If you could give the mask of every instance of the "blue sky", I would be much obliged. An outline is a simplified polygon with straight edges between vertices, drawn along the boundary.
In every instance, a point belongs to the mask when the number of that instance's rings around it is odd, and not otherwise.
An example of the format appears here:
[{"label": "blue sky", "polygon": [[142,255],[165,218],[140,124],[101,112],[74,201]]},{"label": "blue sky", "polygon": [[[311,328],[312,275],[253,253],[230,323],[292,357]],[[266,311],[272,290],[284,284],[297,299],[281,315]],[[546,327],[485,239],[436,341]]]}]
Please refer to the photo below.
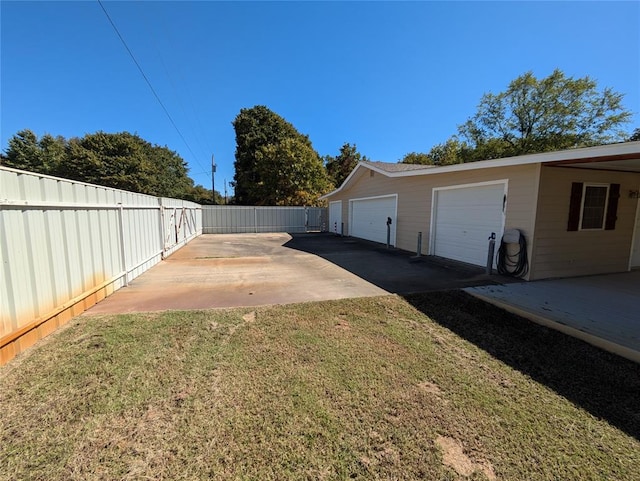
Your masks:
[{"label": "blue sky", "polygon": [[634,115],[628,131],[640,126],[640,2],[109,2],[102,2],[185,139],[174,128],[115,33],[98,2],[30,2],[0,1],[1,26],[0,117],[1,149],[6,150],[8,139],[22,128],[69,138],[100,130],[137,132],[142,138],[178,152],[189,164],[191,178],[210,189],[211,154],[217,159],[216,190],[224,191],[224,180],[233,181],[235,140],[231,123],[241,109],[264,104],[309,136],[320,155],[336,155],[344,142],[355,143],[362,154],[374,160],[394,162],[411,151],[424,152],[456,133],[457,127],[473,114],[483,93],[503,91],[511,80],[528,71],[542,78],[557,68],[574,77],[590,76],[603,86],[625,94],[624,104]]}]

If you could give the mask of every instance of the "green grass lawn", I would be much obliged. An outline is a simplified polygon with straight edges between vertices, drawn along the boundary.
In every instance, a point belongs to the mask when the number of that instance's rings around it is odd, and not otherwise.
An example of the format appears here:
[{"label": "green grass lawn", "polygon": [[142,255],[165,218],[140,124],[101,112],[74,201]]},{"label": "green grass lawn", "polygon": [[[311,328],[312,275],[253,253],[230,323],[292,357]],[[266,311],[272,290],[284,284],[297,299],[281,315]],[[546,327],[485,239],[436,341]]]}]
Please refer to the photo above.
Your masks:
[{"label": "green grass lawn", "polygon": [[638,366],[529,323],[456,293],[435,293],[405,298],[391,296],[272,307],[79,318],[35,348],[0,369],[0,479],[100,479],[341,480],[345,479],[426,480],[640,480],[640,375]]}]

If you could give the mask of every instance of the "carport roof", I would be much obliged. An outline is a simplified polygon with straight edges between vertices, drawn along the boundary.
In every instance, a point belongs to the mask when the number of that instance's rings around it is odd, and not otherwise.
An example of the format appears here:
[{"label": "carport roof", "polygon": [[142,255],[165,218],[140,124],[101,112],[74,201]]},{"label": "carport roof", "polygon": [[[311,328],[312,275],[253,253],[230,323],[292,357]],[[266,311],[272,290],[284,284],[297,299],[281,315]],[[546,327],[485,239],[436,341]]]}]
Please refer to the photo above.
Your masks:
[{"label": "carport roof", "polygon": [[611,170],[640,173],[640,141],[574,149],[513,157],[442,166],[437,166],[393,163],[360,161],[339,188],[319,198],[326,199],[339,192],[347,186],[358,170],[365,168],[379,173],[388,177],[399,177],[425,175],[471,170],[506,167],[519,165],[536,164],[604,170]]}]

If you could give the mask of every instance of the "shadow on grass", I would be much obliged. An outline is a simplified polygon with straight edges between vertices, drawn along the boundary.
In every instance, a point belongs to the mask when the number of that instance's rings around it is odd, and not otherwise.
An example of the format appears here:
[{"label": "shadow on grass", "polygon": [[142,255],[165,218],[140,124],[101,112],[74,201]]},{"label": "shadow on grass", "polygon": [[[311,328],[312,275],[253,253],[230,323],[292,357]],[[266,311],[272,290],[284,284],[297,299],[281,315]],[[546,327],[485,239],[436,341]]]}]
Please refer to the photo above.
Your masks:
[{"label": "shadow on grass", "polygon": [[506,364],[548,387],[598,418],[602,418],[640,441],[640,365],[553,330],[541,326],[477,299],[461,291],[446,291],[403,296],[407,301],[434,321],[474,344]]}]

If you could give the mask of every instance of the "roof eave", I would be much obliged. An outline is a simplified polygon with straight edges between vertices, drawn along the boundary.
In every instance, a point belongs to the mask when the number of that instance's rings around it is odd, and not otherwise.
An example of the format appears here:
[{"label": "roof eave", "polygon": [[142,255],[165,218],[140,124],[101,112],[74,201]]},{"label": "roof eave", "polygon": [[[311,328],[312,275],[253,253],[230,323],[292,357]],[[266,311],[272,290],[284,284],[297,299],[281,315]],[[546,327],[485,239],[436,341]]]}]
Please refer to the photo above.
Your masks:
[{"label": "roof eave", "polygon": [[435,168],[431,166],[420,169],[406,171],[392,172],[385,171],[374,165],[360,161],[338,189],[319,198],[325,199],[343,190],[359,168],[363,167],[389,177],[405,177],[446,173],[451,172],[535,164],[560,164],[576,160],[587,159],[602,160],[613,156],[620,157],[635,155],[640,155],[640,141],[636,141],[567,150],[524,155],[520,156],[441,166]]}]

